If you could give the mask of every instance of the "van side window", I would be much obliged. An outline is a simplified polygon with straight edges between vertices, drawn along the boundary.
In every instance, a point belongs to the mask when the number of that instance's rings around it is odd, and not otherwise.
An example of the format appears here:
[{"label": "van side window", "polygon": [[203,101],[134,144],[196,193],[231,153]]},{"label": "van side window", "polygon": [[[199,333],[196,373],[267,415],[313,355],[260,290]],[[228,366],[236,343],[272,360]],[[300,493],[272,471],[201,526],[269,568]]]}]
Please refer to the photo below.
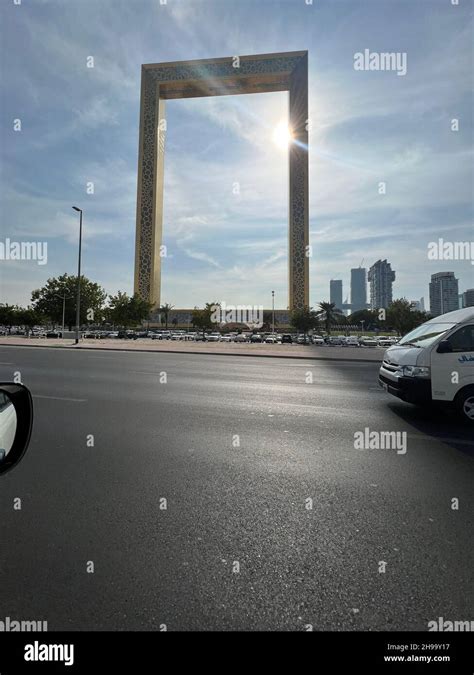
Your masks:
[{"label": "van side window", "polygon": [[449,337],[449,341],[452,347],[452,352],[474,352],[474,325],[467,325],[460,329],[455,333]]}]

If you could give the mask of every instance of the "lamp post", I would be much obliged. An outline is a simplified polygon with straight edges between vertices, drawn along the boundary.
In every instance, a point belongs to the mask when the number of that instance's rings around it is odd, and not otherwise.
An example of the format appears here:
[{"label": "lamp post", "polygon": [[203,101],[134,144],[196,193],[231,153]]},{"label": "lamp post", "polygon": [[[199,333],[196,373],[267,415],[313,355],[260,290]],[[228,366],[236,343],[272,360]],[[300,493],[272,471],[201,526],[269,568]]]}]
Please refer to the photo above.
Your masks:
[{"label": "lamp post", "polygon": [[83,211],[79,207],[73,206],[72,208],[76,211],[80,213],[79,240],[78,266],[77,287],[77,293],[76,316],[76,333],[75,344],[77,345],[79,342],[80,320],[80,310],[81,288],[81,257],[82,235],[82,221]]},{"label": "lamp post", "polygon": [[64,334],[65,324],[65,303],[66,299],[71,299],[71,296],[70,296],[55,294],[55,296],[62,299],[63,300],[62,319],[62,330]]},{"label": "lamp post", "polygon": [[274,304],[275,292],[276,291],[272,290],[272,333],[274,336],[275,330],[275,308]]}]

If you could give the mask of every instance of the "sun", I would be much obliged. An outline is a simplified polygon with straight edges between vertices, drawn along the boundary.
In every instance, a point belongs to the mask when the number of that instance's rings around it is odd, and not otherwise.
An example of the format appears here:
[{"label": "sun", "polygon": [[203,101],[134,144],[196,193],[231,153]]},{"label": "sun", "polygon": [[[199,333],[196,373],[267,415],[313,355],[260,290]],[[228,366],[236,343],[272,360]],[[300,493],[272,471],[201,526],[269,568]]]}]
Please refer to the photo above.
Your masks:
[{"label": "sun", "polygon": [[289,145],[293,139],[293,136],[290,128],[285,121],[281,121],[277,126],[274,131],[273,136],[273,140],[276,145],[281,149],[286,149]]}]

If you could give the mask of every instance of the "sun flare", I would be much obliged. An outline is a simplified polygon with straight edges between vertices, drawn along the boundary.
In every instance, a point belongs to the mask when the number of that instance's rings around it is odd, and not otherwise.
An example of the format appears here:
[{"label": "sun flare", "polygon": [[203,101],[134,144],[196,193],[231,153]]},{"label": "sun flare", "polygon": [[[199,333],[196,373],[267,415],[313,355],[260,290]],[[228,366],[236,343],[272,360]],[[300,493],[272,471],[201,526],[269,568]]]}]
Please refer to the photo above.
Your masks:
[{"label": "sun flare", "polygon": [[286,149],[289,145],[293,138],[291,130],[286,122],[282,121],[277,126],[274,131],[273,136],[273,140],[276,145],[281,149]]}]

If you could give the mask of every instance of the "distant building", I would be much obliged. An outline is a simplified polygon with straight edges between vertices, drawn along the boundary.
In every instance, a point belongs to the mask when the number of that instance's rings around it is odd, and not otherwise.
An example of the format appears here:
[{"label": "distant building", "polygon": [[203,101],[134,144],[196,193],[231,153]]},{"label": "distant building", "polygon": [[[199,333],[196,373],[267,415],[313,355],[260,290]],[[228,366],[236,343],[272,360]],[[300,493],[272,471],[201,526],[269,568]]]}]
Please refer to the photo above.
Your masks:
[{"label": "distant building", "polygon": [[351,311],[353,312],[367,308],[367,273],[366,268],[351,268]]},{"label": "distant building", "polygon": [[330,280],[330,302],[334,304],[336,308],[342,311],[343,299],[343,287],[342,280]]},{"label": "distant building", "polygon": [[465,308],[470,307],[474,307],[474,288],[466,290],[463,294],[463,307]]},{"label": "distant building", "polygon": [[391,264],[384,260],[378,260],[370,269],[368,275],[368,279],[370,286],[370,303],[372,309],[384,308],[388,308],[392,301],[392,285],[395,278],[395,273],[391,268]]},{"label": "distant building", "polygon": [[413,311],[417,311],[424,312],[425,310],[424,298],[423,297],[418,300],[416,300],[410,301],[411,308]]},{"label": "distant building", "polygon": [[430,300],[430,312],[433,317],[441,315],[459,308],[458,291],[458,281],[453,272],[440,272],[432,275],[429,286]]}]

